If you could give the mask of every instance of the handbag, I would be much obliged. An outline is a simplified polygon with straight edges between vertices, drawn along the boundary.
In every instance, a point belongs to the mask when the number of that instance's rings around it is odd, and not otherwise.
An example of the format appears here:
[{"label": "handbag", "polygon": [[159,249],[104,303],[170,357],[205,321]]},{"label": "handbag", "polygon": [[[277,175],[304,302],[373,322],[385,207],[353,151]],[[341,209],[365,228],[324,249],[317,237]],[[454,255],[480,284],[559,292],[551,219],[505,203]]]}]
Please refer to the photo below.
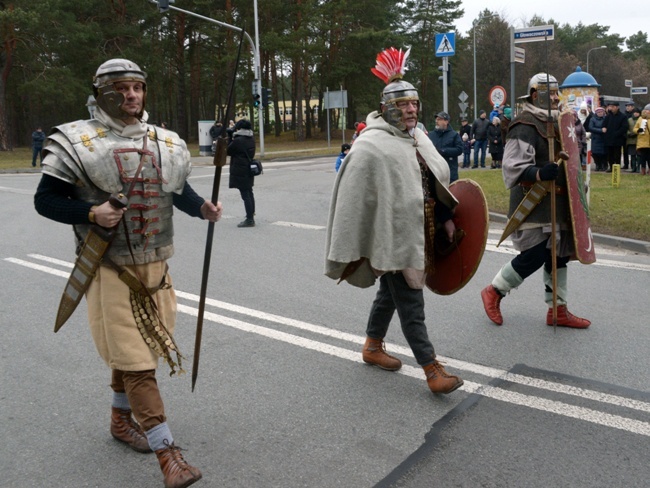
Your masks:
[{"label": "handbag", "polygon": [[249,172],[250,176],[258,176],[262,174],[263,172],[263,167],[261,161],[260,161],[256,159],[252,159],[246,154],[249,160]]}]

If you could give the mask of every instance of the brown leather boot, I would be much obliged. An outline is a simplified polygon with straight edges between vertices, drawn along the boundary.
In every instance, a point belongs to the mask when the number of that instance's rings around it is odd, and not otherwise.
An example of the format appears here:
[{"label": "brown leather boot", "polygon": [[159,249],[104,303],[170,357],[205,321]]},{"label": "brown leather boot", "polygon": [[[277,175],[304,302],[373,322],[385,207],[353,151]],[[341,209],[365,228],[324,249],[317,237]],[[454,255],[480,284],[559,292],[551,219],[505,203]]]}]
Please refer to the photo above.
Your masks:
[{"label": "brown leather boot", "polygon": [[503,297],[494,287],[493,285],[489,285],[481,291],[481,296],[487,316],[497,325],[503,325],[503,318],[500,309],[500,302]]},{"label": "brown leather boot", "polygon": [[[557,326],[573,328],[578,328],[582,329],[587,328],[592,324],[589,320],[575,316],[569,312],[566,305],[559,305],[557,308]],[[549,308],[547,315],[546,324],[552,326],[553,324],[553,309]]]},{"label": "brown leather boot", "polygon": [[202,474],[199,469],[188,464],[184,459],[181,453],[181,448],[171,443],[167,448],[154,451],[157,457],[164,477],[164,484],[165,488],[186,488],[202,478]]},{"label": "brown leather boot", "polygon": [[448,374],[440,362],[435,359],[433,363],[423,367],[429,388],[434,393],[440,393],[447,394],[452,392],[464,384],[463,380],[457,376]]},{"label": "brown leather boot", "polygon": [[396,371],[400,369],[402,365],[401,360],[386,353],[384,342],[382,339],[374,339],[368,336],[363,348],[362,355],[363,361],[369,364],[377,366],[385,370],[392,371]]},{"label": "brown leather boot", "polygon": [[123,410],[115,407],[111,407],[111,420],[110,431],[113,437],[119,441],[127,444],[135,451],[143,453],[151,453],[152,451],[148,443],[147,438],[137,422],[133,419],[131,410]]}]

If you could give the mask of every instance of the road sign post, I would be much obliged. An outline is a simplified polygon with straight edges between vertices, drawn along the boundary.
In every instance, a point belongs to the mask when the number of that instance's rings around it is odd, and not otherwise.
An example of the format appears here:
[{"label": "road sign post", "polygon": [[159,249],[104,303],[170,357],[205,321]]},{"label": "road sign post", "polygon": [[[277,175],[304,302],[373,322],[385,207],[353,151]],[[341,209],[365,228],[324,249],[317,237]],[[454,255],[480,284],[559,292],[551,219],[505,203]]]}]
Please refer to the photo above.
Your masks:
[{"label": "road sign post", "polygon": [[442,71],[443,97],[443,111],[448,112],[448,87],[447,80],[449,68],[449,62],[447,58],[455,55],[455,32],[451,32],[447,33],[435,34],[435,57],[443,57]]}]

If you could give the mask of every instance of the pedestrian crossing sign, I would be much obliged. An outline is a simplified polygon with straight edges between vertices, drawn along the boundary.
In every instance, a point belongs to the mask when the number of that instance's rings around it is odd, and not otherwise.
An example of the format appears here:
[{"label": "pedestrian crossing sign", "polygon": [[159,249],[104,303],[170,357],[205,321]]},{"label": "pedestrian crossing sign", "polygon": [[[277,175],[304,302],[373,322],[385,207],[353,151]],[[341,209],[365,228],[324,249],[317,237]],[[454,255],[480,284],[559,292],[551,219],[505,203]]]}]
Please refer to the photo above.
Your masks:
[{"label": "pedestrian crossing sign", "polygon": [[451,32],[447,33],[435,34],[435,57],[447,57],[455,55],[455,32]]}]

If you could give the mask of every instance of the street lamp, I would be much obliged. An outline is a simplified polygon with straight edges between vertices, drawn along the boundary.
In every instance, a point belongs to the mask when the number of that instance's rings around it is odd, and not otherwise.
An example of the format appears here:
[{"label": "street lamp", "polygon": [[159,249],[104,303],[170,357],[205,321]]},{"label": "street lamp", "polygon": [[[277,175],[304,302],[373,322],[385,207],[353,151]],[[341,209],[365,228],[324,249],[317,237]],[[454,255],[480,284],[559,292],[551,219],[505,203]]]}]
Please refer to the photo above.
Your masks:
[{"label": "street lamp", "polygon": [[587,58],[586,69],[587,73],[590,73],[589,68],[589,55],[592,51],[601,49],[605,49],[608,47],[604,45],[603,46],[595,47],[590,49],[587,54]]},{"label": "street lamp", "polygon": [[474,119],[478,118],[477,117],[477,84],[476,61],[476,27],[480,22],[481,20],[493,17],[492,15],[487,15],[485,16],[481,15],[472,22],[473,30],[473,70],[474,92],[474,96],[473,100],[474,104]]}]

